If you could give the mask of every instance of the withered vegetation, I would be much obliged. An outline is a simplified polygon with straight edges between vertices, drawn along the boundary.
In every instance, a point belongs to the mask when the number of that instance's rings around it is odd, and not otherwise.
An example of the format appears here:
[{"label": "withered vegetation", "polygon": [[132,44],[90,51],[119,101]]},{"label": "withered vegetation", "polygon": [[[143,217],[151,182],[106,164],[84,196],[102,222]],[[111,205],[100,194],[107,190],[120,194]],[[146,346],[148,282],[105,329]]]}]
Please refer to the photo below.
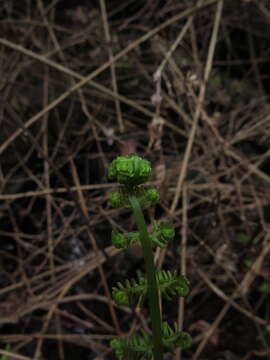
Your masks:
[{"label": "withered vegetation", "polygon": [[174,223],[177,231],[174,241],[164,249],[155,251],[157,264],[161,267],[186,273],[191,282],[191,292],[185,302],[163,303],[172,319],[179,318],[179,324],[192,334],[194,343],[191,348],[175,355],[174,359],[215,360],[268,359],[270,355],[269,337],[270,309],[270,241],[269,237],[270,183],[270,102],[270,6],[268,0],[48,0],[1,0],[0,5],[0,315],[0,354],[9,354],[15,359],[47,359],[62,360],[85,359],[113,359],[108,341],[117,334],[141,327],[147,330],[148,315],[143,309],[118,307],[112,303],[109,289],[126,275],[134,275],[142,265],[140,252],[135,246],[126,254],[111,245],[110,228],[133,231],[134,227],[130,211],[113,209],[107,206],[107,195],[114,185],[107,180],[107,164],[118,155],[136,152],[150,160],[154,167],[153,181],[160,189],[161,201],[155,210],[155,218]]}]

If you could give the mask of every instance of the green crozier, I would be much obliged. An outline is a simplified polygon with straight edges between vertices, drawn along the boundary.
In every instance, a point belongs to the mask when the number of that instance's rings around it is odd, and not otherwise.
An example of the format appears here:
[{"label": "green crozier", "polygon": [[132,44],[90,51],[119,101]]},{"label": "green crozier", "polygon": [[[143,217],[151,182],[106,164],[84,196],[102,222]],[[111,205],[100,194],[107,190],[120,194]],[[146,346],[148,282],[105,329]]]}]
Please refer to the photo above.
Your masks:
[{"label": "green crozier", "polygon": [[141,158],[135,154],[129,154],[131,155],[117,157],[111,164],[109,168],[108,174],[109,178],[117,180],[120,184],[123,184],[129,187],[139,185],[145,183],[149,178],[151,174],[151,167],[150,162]]}]

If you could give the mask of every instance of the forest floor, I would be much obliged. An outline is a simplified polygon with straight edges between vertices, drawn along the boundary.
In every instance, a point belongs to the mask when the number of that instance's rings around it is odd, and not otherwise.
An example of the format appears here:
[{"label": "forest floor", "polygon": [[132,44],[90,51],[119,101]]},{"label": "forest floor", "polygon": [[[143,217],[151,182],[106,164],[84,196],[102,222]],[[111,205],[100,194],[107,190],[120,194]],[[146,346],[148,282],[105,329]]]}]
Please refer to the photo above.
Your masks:
[{"label": "forest floor", "polygon": [[117,156],[136,152],[153,163],[152,183],[160,190],[161,201],[151,210],[144,210],[148,218],[172,222],[176,229],[175,239],[164,249],[155,251],[156,266],[185,273],[191,283],[191,290],[184,302],[177,299],[163,302],[164,319],[177,322],[193,337],[193,345],[188,349],[165,358],[173,360],[261,360],[270,359],[270,141],[270,0],[70,0],[1,0],[0,6],[0,325],[0,359],[42,360],[115,359],[108,342],[119,333],[126,335],[139,328],[149,329],[149,313],[147,308],[141,310],[117,306],[112,303],[110,291],[115,284],[143,269],[142,255],[138,246],[125,251],[112,247],[111,228],[129,231],[134,230],[134,219],[129,209],[112,209],[108,203],[108,193],[117,186],[107,179],[108,164]]}]

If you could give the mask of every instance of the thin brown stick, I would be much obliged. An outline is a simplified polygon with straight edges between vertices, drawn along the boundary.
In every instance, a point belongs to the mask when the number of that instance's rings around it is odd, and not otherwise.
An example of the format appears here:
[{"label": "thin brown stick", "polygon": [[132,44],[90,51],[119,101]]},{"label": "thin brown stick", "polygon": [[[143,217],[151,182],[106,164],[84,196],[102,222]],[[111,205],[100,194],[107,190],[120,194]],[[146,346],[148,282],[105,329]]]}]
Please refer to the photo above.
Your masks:
[{"label": "thin brown stick", "polygon": [[[104,0],[100,0],[100,5],[101,11],[104,30],[106,42],[107,42],[108,49],[109,59],[111,62],[110,68],[112,81],[112,85],[114,93],[118,94],[118,88],[116,76],[115,65],[113,58],[114,57],[112,49],[110,45],[111,40],[112,41],[110,33],[110,29],[108,21],[106,6],[106,4]],[[123,120],[121,108],[120,104],[119,99],[116,98],[115,101],[116,112],[118,121],[119,129],[121,133],[123,133],[125,129],[125,128]]]},{"label": "thin brown stick", "polygon": [[185,152],[180,172],[179,173],[175,195],[172,203],[170,208],[170,212],[173,213],[175,210],[181,194],[183,182],[185,178],[189,159],[191,154],[193,144],[196,133],[205,95],[207,82],[208,81],[213,62],[215,48],[221,19],[223,4],[223,0],[220,0],[217,5],[217,9],[215,19],[212,35],[209,47],[206,65],[205,69],[204,74],[203,82],[201,83],[199,95],[197,104],[193,120],[193,122]]}]

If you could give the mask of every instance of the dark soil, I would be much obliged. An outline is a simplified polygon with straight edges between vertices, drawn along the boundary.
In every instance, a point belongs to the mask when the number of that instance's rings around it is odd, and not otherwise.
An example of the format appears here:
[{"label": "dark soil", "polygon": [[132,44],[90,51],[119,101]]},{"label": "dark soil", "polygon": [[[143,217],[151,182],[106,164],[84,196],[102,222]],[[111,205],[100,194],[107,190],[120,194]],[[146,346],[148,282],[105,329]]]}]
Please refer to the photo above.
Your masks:
[{"label": "dark soil", "polygon": [[[161,200],[154,208],[145,209],[146,220],[172,221],[176,229],[175,239],[158,255],[158,267],[177,271],[184,268],[191,284],[191,291],[185,301],[184,316],[179,322],[193,337],[193,347],[182,352],[181,359],[218,360],[262,360],[270,358],[270,270],[269,219],[270,197],[270,120],[269,116],[270,74],[270,6],[268,0],[161,1],[157,0],[104,1],[68,0],[49,1],[3,0],[0,4],[0,245],[0,355],[11,353],[8,358],[44,360],[115,359],[108,342],[121,331],[124,336],[132,329],[149,328],[149,309],[111,306],[110,290],[119,281],[135,276],[137,270],[144,271],[141,248],[135,245],[127,251],[117,251],[111,244],[111,230],[135,231],[134,219],[129,209],[113,209],[108,204],[108,193],[117,186],[107,180],[108,164],[117,156],[136,152],[151,161],[153,168],[152,182],[159,189]],[[163,318],[172,323],[177,320],[180,309],[179,300],[163,301]],[[179,352],[164,359],[180,359]]]}]

